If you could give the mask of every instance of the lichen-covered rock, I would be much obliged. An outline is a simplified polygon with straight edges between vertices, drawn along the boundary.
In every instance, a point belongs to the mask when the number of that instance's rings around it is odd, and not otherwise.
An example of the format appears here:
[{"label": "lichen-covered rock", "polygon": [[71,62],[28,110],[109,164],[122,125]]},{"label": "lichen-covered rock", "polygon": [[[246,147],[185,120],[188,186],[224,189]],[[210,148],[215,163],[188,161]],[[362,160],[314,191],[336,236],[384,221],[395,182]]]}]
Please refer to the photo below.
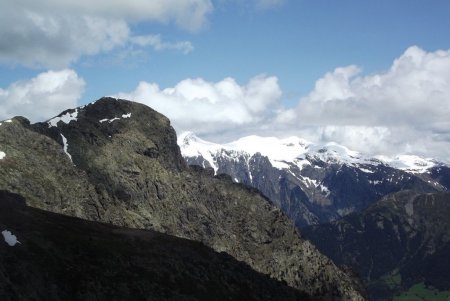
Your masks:
[{"label": "lichen-covered rock", "polygon": [[[16,131],[22,131],[32,140],[40,141],[36,150],[27,148],[25,143],[17,144],[6,128],[0,128],[0,143],[17,150],[0,163],[0,168],[7,163],[11,173],[21,174],[13,180],[0,175],[0,189],[6,189],[26,196],[30,204],[36,207],[123,226],[150,229],[181,237],[199,241],[219,252],[225,252],[248,264],[257,271],[287,282],[291,286],[322,299],[337,300],[363,300],[357,281],[338,268],[312,245],[301,237],[290,220],[257,191],[232,182],[229,178],[215,177],[207,170],[187,168],[176,142],[176,135],[167,118],[144,105],[122,100],[103,98],[94,103],[81,108],[64,112],[55,119],[28,127],[15,123]],[[20,180],[29,177],[22,170],[52,173],[51,179],[38,195]],[[15,169],[15,163],[7,160],[23,161],[21,169]],[[35,182],[40,175],[32,174],[30,182]],[[35,160],[26,159],[30,152],[34,152]],[[64,209],[69,204],[74,210]],[[50,150],[46,150],[45,143]]]}]

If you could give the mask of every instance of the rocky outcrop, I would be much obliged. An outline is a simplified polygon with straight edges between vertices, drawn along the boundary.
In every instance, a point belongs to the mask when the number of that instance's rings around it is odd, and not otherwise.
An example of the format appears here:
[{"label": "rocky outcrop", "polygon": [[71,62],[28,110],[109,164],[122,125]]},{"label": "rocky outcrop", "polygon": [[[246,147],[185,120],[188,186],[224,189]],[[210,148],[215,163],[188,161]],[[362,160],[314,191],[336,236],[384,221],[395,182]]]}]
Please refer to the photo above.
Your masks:
[{"label": "rocky outcrop", "polygon": [[67,111],[46,123],[28,125],[26,121],[17,118],[0,126],[0,145],[6,156],[0,163],[0,167],[5,171],[0,177],[0,188],[24,195],[31,206],[95,221],[107,222],[115,225],[156,230],[168,234],[199,241],[219,252],[226,252],[239,261],[243,261],[260,273],[267,274],[315,297],[332,300],[363,300],[358,282],[338,268],[297,232],[289,219],[258,192],[220,176],[214,178],[211,171],[186,167],[176,143],[176,135],[167,118],[143,105],[123,100],[105,98],[84,107]]}]

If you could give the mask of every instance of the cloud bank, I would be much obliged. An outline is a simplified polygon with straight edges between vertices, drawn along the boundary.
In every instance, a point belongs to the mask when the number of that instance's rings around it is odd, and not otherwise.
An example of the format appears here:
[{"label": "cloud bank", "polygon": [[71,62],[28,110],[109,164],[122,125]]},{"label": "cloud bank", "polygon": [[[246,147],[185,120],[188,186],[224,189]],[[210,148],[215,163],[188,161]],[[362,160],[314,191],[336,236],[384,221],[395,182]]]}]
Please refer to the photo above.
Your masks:
[{"label": "cloud bank", "polygon": [[[0,0],[0,62],[8,64],[19,64],[29,67],[62,68],[66,67],[83,56],[96,54],[140,43],[142,47],[149,46],[159,50],[168,49],[179,50],[186,54],[193,49],[189,41],[164,42],[159,35],[145,35],[141,37],[132,33],[130,23],[143,22],[176,23],[179,27],[192,31],[199,30],[206,21],[208,15],[212,10],[212,3],[208,0],[163,0],[149,1],[141,0],[119,1],[114,2],[103,0],[96,1],[78,0],[61,1],[57,0],[45,0],[37,2],[30,0],[11,1]],[[148,43],[141,44],[146,39]]]},{"label": "cloud bank", "polygon": [[141,82],[135,90],[127,93],[119,93],[114,96],[141,102],[168,116],[179,131],[188,129],[204,135],[221,132],[235,131],[239,128],[259,125],[271,118],[272,113],[281,110],[280,98],[282,94],[277,78],[261,75],[251,79],[246,85],[240,86],[233,78],[226,78],[221,81],[213,83],[200,79],[185,79],[172,88],[161,89],[156,83]]},{"label": "cloud bank", "polygon": [[[295,108],[285,108],[282,104],[282,91],[275,76],[259,75],[242,84],[230,77],[217,82],[210,82],[200,78],[182,80],[173,87],[161,88],[155,83],[141,81],[133,91],[118,92],[114,96],[144,103],[169,117],[178,132],[189,130],[216,142],[224,142],[252,134],[283,137],[296,135],[317,143],[334,141],[355,150],[374,155],[416,154],[436,158],[450,163],[450,118],[450,49],[428,52],[414,46],[409,48],[395,60],[387,71],[364,76],[358,66],[341,67],[327,73],[317,81],[313,90],[299,101]],[[85,82],[73,70],[66,69],[59,71],[48,71],[26,81],[20,81],[0,90],[0,118],[5,119],[15,115],[24,115],[34,121],[47,119],[67,108],[77,106],[84,89]],[[158,43],[158,39],[151,39],[140,41],[144,43]]]},{"label": "cloud bank", "polygon": [[[0,63],[11,65],[20,65],[33,68],[44,68],[57,69],[66,68],[84,57],[102,54],[117,50],[122,57],[127,52],[131,57],[133,53],[142,52],[151,48],[157,51],[167,50],[178,51],[184,54],[190,53],[194,48],[191,41],[176,41],[166,40],[158,33],[137,33],[133,31],[143,23],[155,22],[165,25],[174,24],[181,29],[193,32],[201,30],[208,22],[208,18],[214,8],[212,0],[134,0],[122,1],[98,0],[94,1],[86,0],[43,0],[39,1],[27,0],[10,1],[6,0],[0,0]],[[282,5],[286,0],[251,0],[252,8],[265,10]]]},{"label": "cloud bank", "polygon": [[316,142],[325,142],[334,141],[359,151],[375,155],[380,154],[394,155],[411,153],[439,158],[450,163],[448,151],[450,144],[450,65],[450,50],[429,52],[414,46],[409,48],[397,59],[387,71],[363,76],[360,67],[352,65],[338,68],[326,74],[316,82],[314,90],[300,100],[296,108],[288,109],[283,107],[281,101],[282,92],[276,77],[266,76],[257,76],[244,85],[239,85],[233,78],[227,78],[219,82],[213,83],[200,79],[189,79],[182,81],[173,88],[160,89],[156,83],[141,82],[134,91],[117,94],[117,96],[142,102],[170,117],[178,131],[191,130],[207,138],[220,142],[249,134],[285,136],[290,135],[297,135]]},{"label": "cloud bank", "polygon": [[340,67],[326,74],[316,82],[315,89],[307,96],[301,99],[295,113],[304,126],[318,128],[321,139],[342,141],[347,145],[364,151],[379,152],[418,152],[424,154],[445,156],[450,160],[446,150],[450,145],[450,75],[450,50],[427,52],[414,46],[407,49],[399,58],[395,60],[389,70],[383,73],[362,76],[359,68],[355,66]]}]

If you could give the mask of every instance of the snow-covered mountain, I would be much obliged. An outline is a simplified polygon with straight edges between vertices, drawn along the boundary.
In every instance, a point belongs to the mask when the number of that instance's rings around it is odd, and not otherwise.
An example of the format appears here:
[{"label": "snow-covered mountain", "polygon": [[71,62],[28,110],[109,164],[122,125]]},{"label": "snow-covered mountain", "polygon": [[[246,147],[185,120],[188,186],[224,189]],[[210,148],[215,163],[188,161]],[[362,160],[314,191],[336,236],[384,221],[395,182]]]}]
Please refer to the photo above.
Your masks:
[{"label": "snow-covered mountain", "polygon": [[331,221],[354,211],[360,211],[386,194],[406,189],[416,190],[422,192],[440,191],[449,189],[450,170],[448,166],[434,160],[411,155],[402,155],[394,157],[379,156],[371,157],[351,150],[344,146],[334,143],[318,145],[297,137],[281,139],[270,137],[248,136],[226,144],[216,144],[201,139],[191,132],[185,132],[179,136],[178,141],[182,154],[189,165],[199,165],[206,168],[213,168],[216,175],[224,173],[230,175],[234,181],[257,188],[290,216],[299,227]]}]

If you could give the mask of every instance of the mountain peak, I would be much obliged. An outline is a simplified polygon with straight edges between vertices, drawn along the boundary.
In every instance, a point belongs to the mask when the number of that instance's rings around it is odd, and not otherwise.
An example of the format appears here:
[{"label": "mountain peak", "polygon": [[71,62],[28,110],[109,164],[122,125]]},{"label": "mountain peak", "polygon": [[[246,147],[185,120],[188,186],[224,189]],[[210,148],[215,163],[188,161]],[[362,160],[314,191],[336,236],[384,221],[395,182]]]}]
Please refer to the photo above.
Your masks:
[{"label": "mountain peak", "polygon": [[[176,142],[176,134],[168,118],[147,106],[143,104],[126,100],[109,97],[105,97],[86,105],[64,111],[60,114],[44,123],[40,123],[34,126],[39,132],[44,133],[63,145],[66,153],[72,158],[75,165],[82,164],[88,159],[84,158],[94,154],[86,154],[84,150],[93,147],[101,149],[108,145],[116,145],[121,139],[125,139],[133,151],[156,160],[168,167],[178,169],[185,169],[185,164]],[[123,146],[117,145],[117,152],[123,152]]]},{"label": "mountain peak", "polygon": [[208,143],[207,141],[203,140],[197,136],[196,135],[194,132],[188,131],[184,131],[186,132],[182,132],[178,137],[177,142],[179,145],[191,145],[189,144],[193,142],[193,143],[197,142],[204,143],[204,144]]}]

